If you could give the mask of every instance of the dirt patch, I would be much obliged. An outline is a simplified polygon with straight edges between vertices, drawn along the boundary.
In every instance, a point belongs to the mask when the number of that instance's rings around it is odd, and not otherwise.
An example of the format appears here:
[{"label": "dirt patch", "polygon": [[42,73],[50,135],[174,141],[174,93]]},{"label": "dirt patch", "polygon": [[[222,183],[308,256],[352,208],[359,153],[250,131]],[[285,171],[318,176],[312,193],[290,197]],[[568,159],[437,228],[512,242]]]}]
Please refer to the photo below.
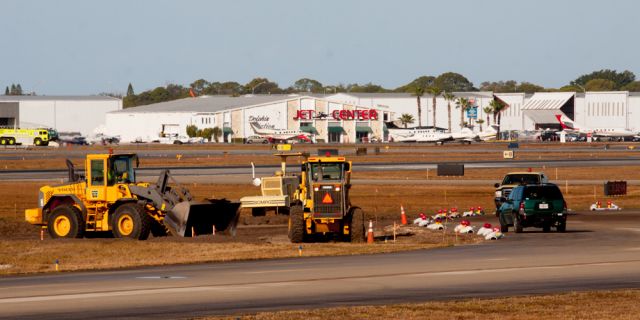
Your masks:
[{"label": "dirt patch", "polygon": [[328,308],[290,311],[268,312],[220,317],[209,317],[201,319],[241,319],[245,320],[298,319],[305,320],[326,319],[328,315],[340,315],[340,319],[457,319],[497,320],[502,319],[532,320],[543,319],[579,319],[590,320],[613,319],[636,319],[640,310],[640,306],[637,302],[640,297],[640,290],[616,290],[614,291],[576,292],[563,294],[532,296],[521,296],[491,299],[469,299],[440,302],[433,302],[409,304],[399,304],[383,306],[367,306]]}]

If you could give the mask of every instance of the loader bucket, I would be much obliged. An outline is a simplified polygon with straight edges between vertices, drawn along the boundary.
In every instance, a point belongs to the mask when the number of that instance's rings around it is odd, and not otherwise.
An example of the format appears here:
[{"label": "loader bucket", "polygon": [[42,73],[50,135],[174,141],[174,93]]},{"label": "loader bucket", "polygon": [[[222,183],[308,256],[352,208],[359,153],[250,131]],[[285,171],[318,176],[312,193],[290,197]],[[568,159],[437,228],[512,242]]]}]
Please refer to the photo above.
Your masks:
[{"label": "loader bucket", "polygon": [[232,202],[225,199],[208,199],[203,201],[192,201],[179,203],[173,207],[174,208],[165,214],[164,223],[174,235],[185,237],[191,237],[193,232],[198,235],[212,234],[215,226],[215,232],[225,232],[235,237],[239,213],[240,203],[236,202]]}]

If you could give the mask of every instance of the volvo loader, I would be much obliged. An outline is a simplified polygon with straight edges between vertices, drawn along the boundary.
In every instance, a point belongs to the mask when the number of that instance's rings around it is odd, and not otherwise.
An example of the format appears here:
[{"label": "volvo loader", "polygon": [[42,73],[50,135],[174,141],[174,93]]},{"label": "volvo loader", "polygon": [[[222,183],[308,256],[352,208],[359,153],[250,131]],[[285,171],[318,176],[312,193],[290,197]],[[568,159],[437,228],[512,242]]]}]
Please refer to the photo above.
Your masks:
[{"label": "volvo loader", "polygon": [[137,154],[88,154],[85,159],[85,175],[77,174],[71,161],[67,160],[69,178],[67,183],[59,185],[45,186],[39,189],[38,208],[26,209],[25,216],[27,222],[47,229],[52,238],[79,238],[100,232],[110,232],[117,238],[147,239],[151,232],[155,237],[170,234],[186,237],[194,235],[212,234],[217,231],[226,231],[234,235],[237,224],[240,204],[223,199],[211,199],[196,201],[187,189],[177,184],[170,174],[169,170],[163,170],[155,184],[137,182],[135,168],[138,164]]}]

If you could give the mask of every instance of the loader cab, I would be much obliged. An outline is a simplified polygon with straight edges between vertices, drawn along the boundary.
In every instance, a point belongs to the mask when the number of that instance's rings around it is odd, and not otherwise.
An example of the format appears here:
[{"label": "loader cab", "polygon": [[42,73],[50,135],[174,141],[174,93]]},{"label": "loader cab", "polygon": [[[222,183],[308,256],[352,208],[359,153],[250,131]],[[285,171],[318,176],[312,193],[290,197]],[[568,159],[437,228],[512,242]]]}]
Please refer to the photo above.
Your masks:
[{"label": "loader cab", "polygon": [[346,211],[348,204],[348,196],[351,167],[351,163],[346,161],[344,157],[310,157],[307,162],[303,164],[303,175],[305,176],[306,198],[312,201],[307,201],[309,211],[313,213],[314,218],[332,218],[330,219],[342,218]]},{"label": "loader cab", "polygon": [[124,183],[135,183],[135,173],[134,169],[138,162],[136,154],[120,154],[116,155],[106,154],[96,154],[94,155],[87,155],[86,164],[85,163],[87,182],[86,198],[90,201],[107,201],[116,191],[109,192],[109,187]]}]

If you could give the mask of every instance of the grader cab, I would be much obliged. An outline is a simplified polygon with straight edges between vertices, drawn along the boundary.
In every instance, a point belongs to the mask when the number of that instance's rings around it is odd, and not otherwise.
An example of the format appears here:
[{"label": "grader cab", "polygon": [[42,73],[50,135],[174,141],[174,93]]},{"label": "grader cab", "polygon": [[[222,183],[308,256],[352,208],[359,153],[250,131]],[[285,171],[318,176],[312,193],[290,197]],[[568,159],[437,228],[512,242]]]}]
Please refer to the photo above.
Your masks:
[{"label": "grader cab", "polygon": [[[45,186],[40,189],[38,208],[26,210],[25,217],[28,222],[47,229],[52,238],[81,238],[86,234],[100,232],[112,232],[115,237],[145,240],[151,232],[154,236],[163,236],[169,233],[181,236],[208,234],[219,231],[235,232],[239,211],[239,204],[223,199],[209,199],[202,201],[194,201],[193,197],[187,189],[175,183],[168,170],[163,170],[155,184],[137,182],[135,168],[139,162],[136,154],[89,154],[85,159],[85,175],[77,174],[72,163],[68,159],[69,181],[65,185]],[[170,185],[170,180],[176,184]]]},{"label": "grader cab", "polygon": [[298,198],[292,204],[290,209],[289,228],[288,235],[291,241],[295,243],[312,240],[316,236],[326,236],[331,235],[340,237],[344,240],[354,242],[363,242],[365,234],[364,225],[364,213],[362,209],[351,204],[349,193],[351,187],[350,180],[352,164],[343,157],[335,155],[328,155],[309,157],[301,164],[301,182],[297,193]]}]

